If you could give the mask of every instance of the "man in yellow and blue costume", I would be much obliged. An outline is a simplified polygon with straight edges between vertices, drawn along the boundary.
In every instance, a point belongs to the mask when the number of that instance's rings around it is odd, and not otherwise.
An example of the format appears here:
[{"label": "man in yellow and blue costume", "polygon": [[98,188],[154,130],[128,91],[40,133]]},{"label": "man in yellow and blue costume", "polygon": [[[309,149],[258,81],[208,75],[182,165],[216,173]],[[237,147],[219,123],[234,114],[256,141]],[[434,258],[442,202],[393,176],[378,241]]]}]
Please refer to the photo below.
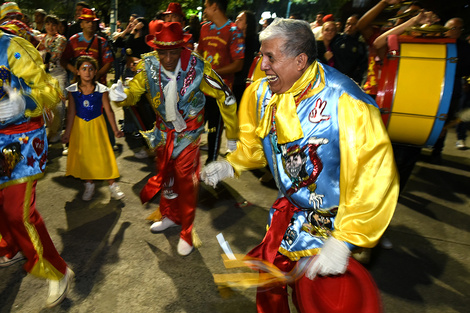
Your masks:
[{"label": "man in yellow and blue costume", "polygon": [[[357,262],[350,258],[350,251],[357,247],[372,247],[376,245],[391,220],[398,196],[398,179],[391,145],[376,104],[351,80],[337,71],[316,61],[315,39],[307,22],[288,19],[277,19],[260,34],[262,59],[261,70],[265,71],[267,77],[254,82],[245,92],[239,108],[239,140],[236,150],[223,161],[211,163],[202,170],[201,177],[206,183],[215,187],[219,180],[240,174],[244,171],[269,166],[280,192],[279,196],[270,211],[268,222],[268,230],[262,243],[248,253],[248,258],[272,264],[287,274],[298,264],[305,265],[294,281],[287,281],[293,288],[293,301],[299,312],[380,312],[380,302],[372,278]],[[289,312],[287,287],[285,283],[258,288],[257,299],[258,312]],[[226,281],[226,286],[234,286],[234,282]],[[356,288],[359,281],[363,288]]]},{"label": "man in yellow and blue costume", "polygon": [[44,174],[46,163],[48,146],[43,116],[45,110],[53,108],[60,100],[61,95],[58,82],[45,72],[42,60],[37,50],[25,39],[0,31],[0,74],[1,78],[0,93],[0,232],[0,267],[7,266],[26,258],[24,269],[31,274],[49,280],[49,295],[46,301],[48,308],[57,305],[66,297],[74,274],[57,252],[45,226],[43,219],[36,209],[36,183]]}]

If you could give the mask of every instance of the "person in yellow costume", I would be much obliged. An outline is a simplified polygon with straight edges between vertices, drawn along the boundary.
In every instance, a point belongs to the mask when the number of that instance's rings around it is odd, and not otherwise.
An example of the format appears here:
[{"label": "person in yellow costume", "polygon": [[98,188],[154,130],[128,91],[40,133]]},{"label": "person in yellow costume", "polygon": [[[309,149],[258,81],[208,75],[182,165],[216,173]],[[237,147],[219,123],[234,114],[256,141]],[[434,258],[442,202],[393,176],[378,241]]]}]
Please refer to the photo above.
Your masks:
[{"label": "person in yellow costume", "polygon": [[[239,139],[236,150],[223,161],[213,162],[202,169],[201,177],[205,183],[215,187],[220,180],[239,175],[244,171],[269,166],[280,192],[269,214],[268,230],[261,244],[248,253],[248,258],[274,265],[286,274],[297,266],[297,278],[257,289],[257,312],[289,312],[287,281],[293,288],[293,301],[299,312],[380,312],[380,300],[373,279],[360,264],[350,257],[352,248],[361,247],[374,247],[389,224],[394,212],[399,192],[398,181],[391,144],[375,102],[350,79],[337,71],[316,61],[317,54],[314,36],[307,22],[289,19],[277,19],[260,34],[262,59],[261,68],[267,76],[255,82],[245,92],[239,108]],[[227,281],[228,287],[234,282]]]},{"label": "person in yellow costume", "polygon": [[236,143],[238,121],[236,115],[236,101],[229,88],[212,68],[210,64],[199,55],[185,47],[192,35],[184,34],[179,22],[161,22],[156,24],[155,33],[146,37],[147,44],[157,51],[142,55],[142,61],[136,66],[136,74],[129,84],[129,88],[124,91],[120,82],[111,88],[110,97],[118,105],[135,105],[145,92],[156,113],[156,120],[154,129],[143,134],[151,147],[156,149],[157,175],[150,179],[140,194],[142,203],[148,202],[162,189],[160,206],[155,216],[156,222],[149,228],[153,232],[160,232],[170,227],[181,225],[180,239],[177,248],[179,254],[184,256],[193,252],[193,228],[199,183],[199,147],[201,135],[204,131],[204,111],[206,107],[206,99],[204,94],[216,98],[223,118],[225,122],[227,139]]},{"label": "person in yellow costume", "polygon": [[67,296],[74,274],[56,250],[40,214],[36,209],[36,181],[44,175],[47,158],[47,150],[48,146],[43,117],[44,109],[51,109],[62,99],[58,82],[45,72],[41,57],[36,49],[25,39],[7,34],[0,30],[0,74],[1,78],[0,93],[0,258],[0,267],[8,266],[25,259],[24,269],[35,276],[49,280],[49,294],[45,304],[49,307],[57,305]]}]

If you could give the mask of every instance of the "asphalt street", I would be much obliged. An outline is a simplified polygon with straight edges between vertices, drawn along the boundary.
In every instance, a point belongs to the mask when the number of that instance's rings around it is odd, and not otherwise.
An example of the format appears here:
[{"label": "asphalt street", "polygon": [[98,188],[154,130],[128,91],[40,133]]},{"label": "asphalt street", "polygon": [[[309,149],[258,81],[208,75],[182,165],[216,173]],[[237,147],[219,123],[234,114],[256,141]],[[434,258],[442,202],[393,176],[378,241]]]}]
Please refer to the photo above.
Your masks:
[{"label": "asphalt street", "polygon": [[[144,206],[140,203],[139,192],[154,171],[153,158],[141,160],[134,157],[133,151],[122,137],[116,141],[120,148],[116,155],[121,176],[119,183],[126,196],[122,201],[111,200],[106,181],[97,183],[97,191],[92,201],[86,202],[80,199],[84,188],[82,181],[65,176],[66,157],[61,155],[62,147],[60,143],[50,144],[47,174],[37,185],[37,205],[59,252],[77,275],[69,296],[61,305],[52,309],[44,309],[48,287],[47,282],[26,274],[21,263],[0,270],[0,312],[113,312],[218,313],[255,312],[255,290],[233,291],[230,297],[222,297],[211,275],[232,272],[224,268],[216,235],[222,232],[235,253],[245,253],[260,242],[264,235],[268,210],[276,198],[277,192],[273,183],[260,183],[259,178],[265,173],[261,170],[244,173],[239,179],[229,179],[214,189],[201,184],[195,227],[203,245],[185,258],[176,253],[179,229],[175,227],[159,234],[152,234],[149,230],[150,222],[144,219],[157,207],[158,199]],[[391,313],[425,312],[429,313],[470,312],[470,150],[463,151],[455,149],[455,133],[451,132],[447,138],[442,164],[430,164],[430,150],[424,150],[400,199],[394,217],[386,235],[393,244],[393,249],[374,248],[370,262],[366,266],[375,278],[382,297],[384,312]],[[202,163],[206,158],[204,150],[201,154]],[[116,116],[123,116],[118,108]]]}]

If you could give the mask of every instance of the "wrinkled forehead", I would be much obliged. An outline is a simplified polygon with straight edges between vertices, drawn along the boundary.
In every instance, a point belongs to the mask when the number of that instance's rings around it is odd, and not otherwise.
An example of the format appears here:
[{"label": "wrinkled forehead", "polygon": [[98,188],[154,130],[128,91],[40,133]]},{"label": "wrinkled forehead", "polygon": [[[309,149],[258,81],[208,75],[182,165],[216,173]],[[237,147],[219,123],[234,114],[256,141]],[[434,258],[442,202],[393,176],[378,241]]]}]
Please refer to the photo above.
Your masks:
[{"label": "wrinkled forehead", "polygon": [[285,43],[286,39],[279,37],[271,37],[263,40],[261,43],[260,51],[264,54],[269,54],[273,55],[280,56],[284,55]]}]

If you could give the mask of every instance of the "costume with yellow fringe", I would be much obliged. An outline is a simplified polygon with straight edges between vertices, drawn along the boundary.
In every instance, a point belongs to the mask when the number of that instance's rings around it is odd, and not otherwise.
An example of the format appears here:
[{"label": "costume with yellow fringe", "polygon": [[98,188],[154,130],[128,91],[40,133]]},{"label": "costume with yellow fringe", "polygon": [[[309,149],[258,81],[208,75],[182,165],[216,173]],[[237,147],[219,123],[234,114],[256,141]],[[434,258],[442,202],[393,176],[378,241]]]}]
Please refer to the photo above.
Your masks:
[{"label": "costume with yellow fringe", "polygon": [[[1,78],[0,93],[0,151],[1,155],[0,198],[0,232],[2,236],[0,244],[0,255],[11,258],[21,251],[27,260],[24,266],[25,270],[33,275],[47,279],[58,280],[62,278],[66,271],[66,264],[53,245],[43,221],[35,206],[35,192],[37,179],[41,178],[44,174],[46,163],[48,146],[43,117],[45,110],[52,109],[61,99],[60,89],[57,81],[45,72],[42,60],[37,50],[29,42],[22,38],[0,32],[0,74]],[[12,116],[5,113],[9,109],[8,104],[11,100],[6,90],[8,85],[22,96],[26,102],[24,110]]]},{"label": "costume with yellow fringe", "polygon": [[[156,150],[157,175],[151,178],[140,193],[142,203],[146,203],[162,190],[159,209],[148,218],[157,221],[165,216],[183,227],[179,236],[188,243],[197,247],[199,243],[193,231],[193,227],[199,182],[199,149],[200,137],[204,130],[204,119],[205,93],[217,99],[220,110],[226,126],[227,139],[237,139],[237,120],[235,104],[226,105],[226,100],[231,96],[231,92],[218,75],[212,70],[211,65],[189,49],[183,48],[178,67],[174,73],[165,72],[159,61],[158,55],[156,51],[142,55],[143,59],[136,67],[136,74],[129,84],[129,88],[125,90],[128,99],[115,103],[120,106],[135,105],[144,93],[148,98],[157,115],[154,129],[147,132],[142,132],[150,147]],[[169,98],[175,96],[176,107],[168,106]],[[175,94],[169,89],[170,82],[175,83],[172,87]]]},{"label": "costume with yellow fringe", "polygon": [[[237,149],[226,158],[238,176],[244,171],[269,166],[281,194],[271,209],[268,221],[268,230],[262,243],[248,253],[248,266],[271,274],[253,280],[251,276],[216,276],[217,283],[221,286],[246,288],[251,286],[270,287],[258,293],[257,305],[260,312],[285,312],[286,298],[285,286],[303,276],[300,268],[294,276],[291,271],[299,261],[319,253],[325,241],[331,236],[346,243],[350,247],[374,247],[392,219],[398,196],[398,179],[390,141],[374,101],[368,96],[350,79],[330,67],[314,62],[293,85],[289,90],[282,94],[272,94],[267,79],[260,79],[248,87],[243,96],[239,111],[240,134]],[[277,293],[279,297],[269,298]],[[258,265],[253,267],[254,259]],[[282,287],[271,287],[276,284]]]}]

